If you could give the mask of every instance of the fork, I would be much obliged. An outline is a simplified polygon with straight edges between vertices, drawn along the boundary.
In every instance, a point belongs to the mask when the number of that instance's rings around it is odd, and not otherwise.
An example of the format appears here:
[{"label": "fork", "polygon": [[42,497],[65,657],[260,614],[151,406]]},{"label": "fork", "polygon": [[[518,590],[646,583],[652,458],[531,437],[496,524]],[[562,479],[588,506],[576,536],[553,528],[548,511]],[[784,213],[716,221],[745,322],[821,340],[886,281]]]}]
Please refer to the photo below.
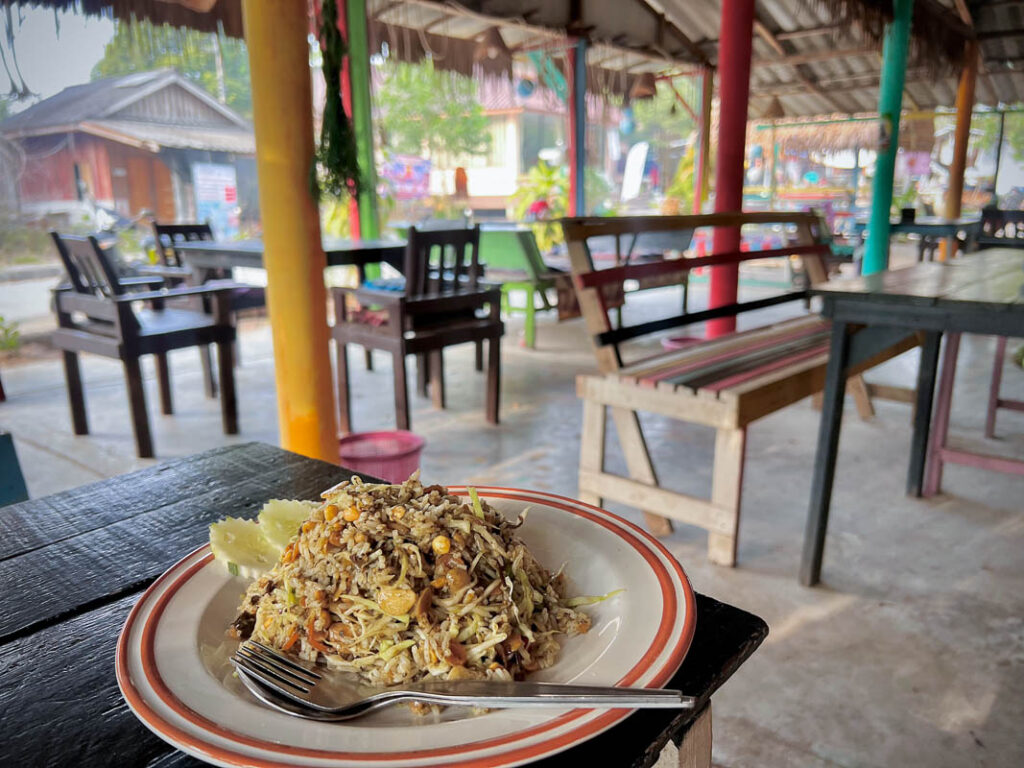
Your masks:
[{"label": "fork", "polygon": [[589,708],[694,708],[695,699],[676,690],[572,685],[535,682],[514,682],[479,680],[430,681],[383,688],[362,683],[354,674],[330,670],[284,656],[266,645],[251,640],[241,644],[230,660],[240,673],[288,699],[320,713],[328,713],[336,720],[355,718],[373,709],[403,701],[496,708],[550,706],[577,706]]}]

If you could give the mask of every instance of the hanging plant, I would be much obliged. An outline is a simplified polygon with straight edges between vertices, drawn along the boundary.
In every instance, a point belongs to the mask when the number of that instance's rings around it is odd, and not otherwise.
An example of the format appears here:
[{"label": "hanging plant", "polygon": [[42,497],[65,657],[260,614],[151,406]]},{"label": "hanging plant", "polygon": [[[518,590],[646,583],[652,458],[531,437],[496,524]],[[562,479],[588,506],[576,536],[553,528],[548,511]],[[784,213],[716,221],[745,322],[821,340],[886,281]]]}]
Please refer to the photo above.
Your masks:
[{"label": "hanging plant", "polygon": [[318,200],[325,193],[336,198],[358,195],[362,187],[354,132],[349,117],[345,112],[341,94],[341,80],[343,61],[348,52],[347,44],[338,27],[338,0],[322,0],[319,38],[322,55],[322,69],[326,86],[326,98],[319,141],[314,153],[313,164],[310,173],[310,183],[314,198]]}]

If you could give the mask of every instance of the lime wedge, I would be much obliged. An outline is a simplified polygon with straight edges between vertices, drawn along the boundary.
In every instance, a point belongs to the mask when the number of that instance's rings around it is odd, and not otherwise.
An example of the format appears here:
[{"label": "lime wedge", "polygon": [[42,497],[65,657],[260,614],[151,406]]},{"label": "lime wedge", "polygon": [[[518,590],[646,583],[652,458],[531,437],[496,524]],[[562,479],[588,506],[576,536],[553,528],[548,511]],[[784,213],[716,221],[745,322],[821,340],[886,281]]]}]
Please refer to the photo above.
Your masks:
[{"label": "lime wedge", "polygon": [[254,521],[235,518],[226,518],[210,526],[210,546],[215,558],[219,562],[233,575],[249,578],[256,578],[271,569],[280,557],[282,549],[275,546],[264,537],[261,526]]},{"label": "lime wedge", "polygon": [[264,537],[281,552],[296,534],[301,525],[319,505],[315,502],[292,500],[272,499],[263,506],[258,516],[259,525]]}]

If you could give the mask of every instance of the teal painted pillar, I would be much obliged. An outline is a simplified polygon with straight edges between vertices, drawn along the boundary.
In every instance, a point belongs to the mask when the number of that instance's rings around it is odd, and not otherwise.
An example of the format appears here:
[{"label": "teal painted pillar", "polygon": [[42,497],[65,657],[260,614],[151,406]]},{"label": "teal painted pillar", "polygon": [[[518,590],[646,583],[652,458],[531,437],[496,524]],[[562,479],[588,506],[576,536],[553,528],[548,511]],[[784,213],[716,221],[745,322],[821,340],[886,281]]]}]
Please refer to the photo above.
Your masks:
[{"label": "teal painted pillar", "polygon": [[378,217],[376,192],[377,182],[374,154],[372,119],[371,84],[366,0],[345,0],[349,55],[349,76],[351,88],[352,124],[356,140],[358,161],[363,183],[363,191],[358,197],[360,236],[365,239],[379,238],[380,229]]},{"label": "teal painted pillar", "polygon": [[869,231],[862,268],[864,275],[885,270],[888,265],[890,229],[890,210],[892,203],[895,163],[899,144],[899,126],[908,52],[913,0],[893,0],[894,19],[886,28],[880,86],[879,117],[887,128],[888,146],[879,146],[873,183]]}]

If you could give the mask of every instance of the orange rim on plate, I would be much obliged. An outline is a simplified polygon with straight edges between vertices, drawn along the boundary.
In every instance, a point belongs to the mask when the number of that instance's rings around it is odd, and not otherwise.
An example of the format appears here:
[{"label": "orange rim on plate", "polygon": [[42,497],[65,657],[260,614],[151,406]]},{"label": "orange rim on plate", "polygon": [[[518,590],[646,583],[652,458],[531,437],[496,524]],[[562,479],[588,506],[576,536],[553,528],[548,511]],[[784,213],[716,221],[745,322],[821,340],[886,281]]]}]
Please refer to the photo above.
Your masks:
[{"label": "orange rim on plate", "polygon": [[[285,746],[232,731],[195,712],[176,697],[159,674],[154,651],[154,637],[161,617],[171,597],[214,558],[210,552],[178,574],[174,573],[186,562],[208,548],[207,544],[186,555],[153,583],[132,607],[119,638],[116,655],[116,674],[121,691],[132,710],[152,731],[170,744],[228,765],[294,768],[296,763],[256,757],[210,743],[168,721],[145,700],[129,671],[129,655],[138,654],[147,684],[164,705],[201,732],[268,753],[321,760],[340,760],[368,763],[448,757],[452,760],[444,765],[462,768],[496,768],[559,752],[598,734],[630,715],[630,711],[610,710],[573,729],[543,741],[481,757],[465,757],[466,752],[500,747],[555,729],[589,714],[592,710],[577,709],[528,728],[494,738],[452,746],[397,752],[348,752]],[[623,539],[641,555],[657,577],[665,608],[654,640],[641,658],[616,684],[628,686],[650,671],[671,636],[679,608],[670,573],[654,551],[661,553],[680,581],[685,605],[685,621],[671,654],[645,686],[658,688],[669,681],[681,664],[692,641],[696,619],[695,597],[682,567],[662,544],[640,527],[595,506],[550,493],[486,486],[475,486],[482,497],[541,502],[546,505],[590,520]],[[142,627],[139,647],[129,647],[129,637],[148,598],[160,594]],[[450,486],[451,494],[466,495],[465,486]]]}]

